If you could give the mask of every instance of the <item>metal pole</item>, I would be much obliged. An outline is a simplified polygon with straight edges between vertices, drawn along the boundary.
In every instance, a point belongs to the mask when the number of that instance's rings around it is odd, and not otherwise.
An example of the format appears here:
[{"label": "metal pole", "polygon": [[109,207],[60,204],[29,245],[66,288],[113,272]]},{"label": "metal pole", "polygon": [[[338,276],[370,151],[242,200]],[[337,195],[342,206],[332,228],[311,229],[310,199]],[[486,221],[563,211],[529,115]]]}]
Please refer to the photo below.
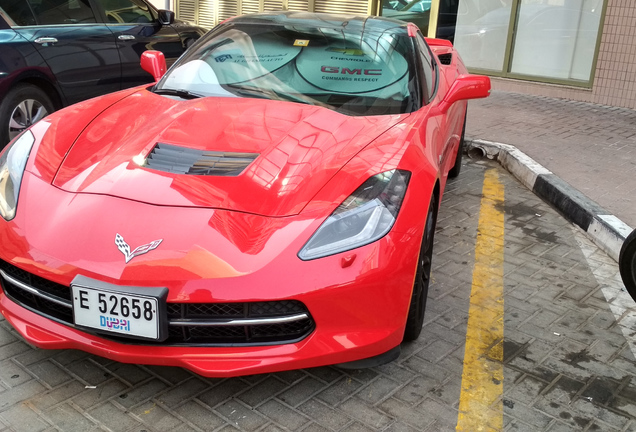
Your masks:
[{"label": "metal pole", "polygon": [[167,10],[171,10],[170,7],[170,0],[165,0],[165,9]]}]

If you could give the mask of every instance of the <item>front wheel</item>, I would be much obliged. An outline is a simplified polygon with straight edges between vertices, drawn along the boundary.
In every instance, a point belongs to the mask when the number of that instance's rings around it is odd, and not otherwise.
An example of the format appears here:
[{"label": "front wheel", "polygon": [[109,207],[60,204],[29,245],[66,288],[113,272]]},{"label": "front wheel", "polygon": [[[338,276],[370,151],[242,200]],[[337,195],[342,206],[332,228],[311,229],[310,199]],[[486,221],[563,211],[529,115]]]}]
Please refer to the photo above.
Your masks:
[{"label": "front wheel", "polygon": [[448,175],[449,178],[456,178],[460,173],[463,154],[465,137],[466,123],[467,111],[465,115],[462,131],[458,147],[456,158],[453,167],[449,170]]},{"label": "front wheel", "polygon": [[23,131],[50,113],[54,111],[54,106],[51,100],[45,92],[36,86],[28,84],[21,84],[10,90],[0,104],[0,150],[13,139]]},{"label": "front wheel", "polygon": [[619,261],[619,267],[621,276],[628,292],[636,301],[636,229],[626,239],[621,249]]},{"label": "front wheel", "polygon": [[430,280],[434,235],[436,223],[437,211],[437,201],[433,194],[429,205],[425,227],[418,260],[411,301],[406,324],[403,341],[413,341],[418,338],[422,330]]}]

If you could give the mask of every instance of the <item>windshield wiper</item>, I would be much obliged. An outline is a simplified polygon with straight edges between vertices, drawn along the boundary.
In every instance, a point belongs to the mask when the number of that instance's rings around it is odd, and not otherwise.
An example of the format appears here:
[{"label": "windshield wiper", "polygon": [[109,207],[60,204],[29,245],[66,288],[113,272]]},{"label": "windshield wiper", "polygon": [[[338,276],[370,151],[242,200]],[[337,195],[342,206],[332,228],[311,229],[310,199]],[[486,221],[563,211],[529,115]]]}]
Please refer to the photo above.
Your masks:
[{"label": "windshield wiper", "polygon": [[191,92],[187,90],[181,89],[155,89],[153,93],[159,94],[176,96],[185,99],[192,99],[204,97],[205,96],[195,93]]},{"label": "windshield wiper", "polygon": [[228,84],[228,87],[230,87],[232,92],[238,95],[252,97],[269,99],[276,100],[284,100],[303,103],[309,103],[308,101],[298,97],[284,93],[279,92],[271,89],[264,89],[255,87],[251,87]]},{"label": "windshield wiper", "polygon": [[316,105],[331,108],[327,105],[307,95],[296,95],[279,91],[272,89],[264,89],[255,87],[251,87],[229,84],[226,86],[229,87],[231,92],[237,95],[251,97],[268,99],[273,100],[279,100],[288,101],[311,105]]}]

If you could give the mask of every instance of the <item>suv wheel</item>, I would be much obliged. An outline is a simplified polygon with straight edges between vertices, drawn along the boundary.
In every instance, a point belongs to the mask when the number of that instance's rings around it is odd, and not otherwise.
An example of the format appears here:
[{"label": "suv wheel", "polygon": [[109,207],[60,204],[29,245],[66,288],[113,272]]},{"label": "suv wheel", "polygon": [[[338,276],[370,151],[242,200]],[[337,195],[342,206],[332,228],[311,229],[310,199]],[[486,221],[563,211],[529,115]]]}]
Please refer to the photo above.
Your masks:
[{"label": "suv wheel", "polygon": [[1,149],[24,130],[44,117],[55,110],[52,101],[44,91],[34,85],[28,84],[21,84],[10,90],[0,104],[0,149]]}]

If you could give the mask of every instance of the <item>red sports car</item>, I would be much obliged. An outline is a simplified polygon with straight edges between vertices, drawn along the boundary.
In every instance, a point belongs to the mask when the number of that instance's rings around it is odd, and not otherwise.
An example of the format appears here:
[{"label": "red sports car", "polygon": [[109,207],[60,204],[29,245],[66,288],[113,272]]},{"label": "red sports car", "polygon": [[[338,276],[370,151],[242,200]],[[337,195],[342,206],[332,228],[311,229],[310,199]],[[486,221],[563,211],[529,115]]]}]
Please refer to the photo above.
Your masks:
[{"label": "red sports car", "polygon": [[358,368],[395,359],[401,343],[418,338],[422,326],[429,281],[436,216],[447,178],[459,174],[467,99],[489,95],[489,78],[468,74],[450,42],[424,38],[416,26],[392,19],[283,12],[242,16],[226,21],[198,41],[167,72],[160,52],[145,52],[141,64],[158,82],[86,101],[52,114],[17,137],[0,156],[0,311],[25,339],[41,348],[78,349],[122,362],[180,366],[206,376],[231,376],[335,364]]}]

